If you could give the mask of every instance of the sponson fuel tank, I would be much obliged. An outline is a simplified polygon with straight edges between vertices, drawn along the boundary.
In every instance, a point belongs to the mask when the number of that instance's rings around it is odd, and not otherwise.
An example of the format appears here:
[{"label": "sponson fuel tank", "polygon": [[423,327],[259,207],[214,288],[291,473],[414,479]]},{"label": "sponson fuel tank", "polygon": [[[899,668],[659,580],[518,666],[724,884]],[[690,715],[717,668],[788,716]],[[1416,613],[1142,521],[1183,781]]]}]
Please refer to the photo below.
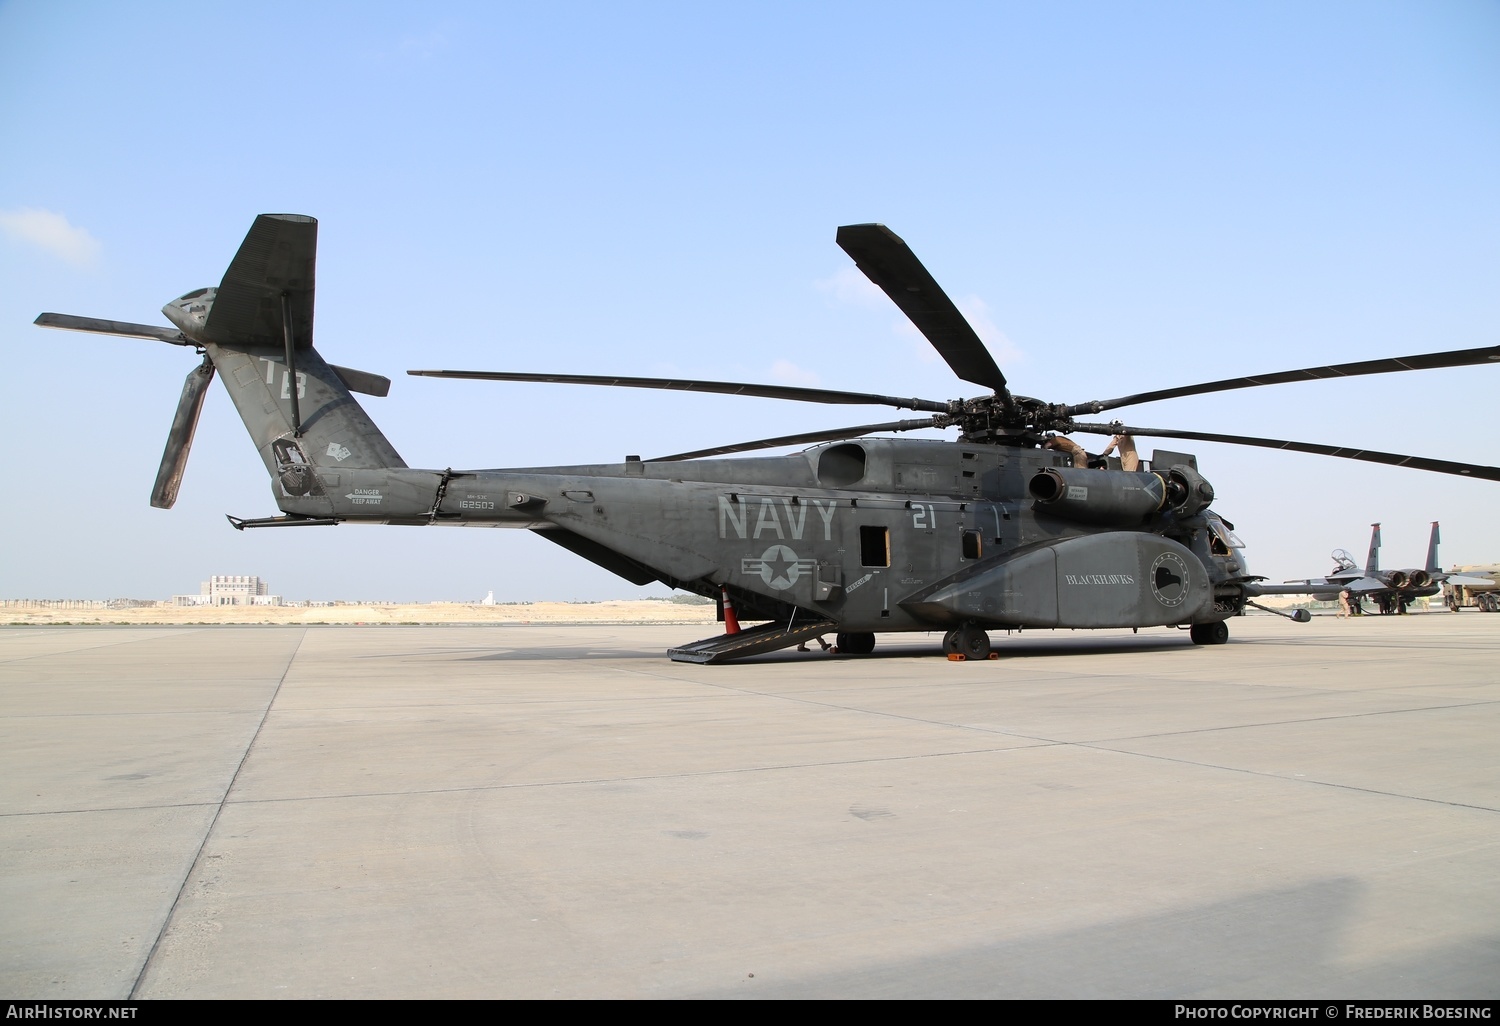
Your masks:
[{"label": "sponson fuel tank", "polygon": [[1136,532],[1109,532],[1052,542],[1016,552],[1005,560],[977,565],[904,600],[899,604],[915,616],[941,622],[973,622],[1016,627],[1079,627],[1096,628],[1178,624],[1206,618],[1212,607],[1212,593],[1204,566],[1186,547],[1166,537]]}]

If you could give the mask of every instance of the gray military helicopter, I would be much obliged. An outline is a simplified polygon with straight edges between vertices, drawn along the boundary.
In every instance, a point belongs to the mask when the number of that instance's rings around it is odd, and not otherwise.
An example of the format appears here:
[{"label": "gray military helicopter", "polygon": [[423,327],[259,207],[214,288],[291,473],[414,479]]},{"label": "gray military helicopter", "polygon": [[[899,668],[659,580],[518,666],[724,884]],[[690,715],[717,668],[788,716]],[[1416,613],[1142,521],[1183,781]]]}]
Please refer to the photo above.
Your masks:
[{"label": "gray military helicopter", "polygon": [[[261,453],[281,517],[229,520],[237,529],[366,523],[522,527],[638,585],[656,581],[718,600],[729,633],[671,650],[673,659],[712,664],[785,647],[835,632],[840,653],[869,654],[878,633],[942,630],[950,658],[991,656],[989,631],[1034,628],[1186,627],[1195,644],[1223,644],[1230,634],[1226,623],[1264,591],[1249,573],[1233,525],[1209,508],[1215,492],[1191,454],[1157,449],[1146,466],[1128,471],[1114,458],[1088,466],[1045,446],[1064,433],[1146,436],[1262,446],[1500,481],[1500,468],[1285,440],[1082,421],[1075,418],[1160,399],[1312,379],[1500,362],[1500,346],[1241,377],[1065,406],[1016,394],[970,325],[904,242],[878,223],[841,227],[836,241],[913,322],[960,378],[989,391],[975,398],[940,401],[802,387],[655,378],[437,370],[409,371],[425,376],[703,391],[839,405],[884,405],[930,416],[789,435],[616,464],[466,471],[409,468],[351,393],[387,395],[388,378],[327,363],[312,344],[317,221],[301,214],[259,215],[218,286],[192,291],[162,308],[174,329],[44,312],[35,322],[43,326],[155,339],[195,350],[203,359],[187,377],[150,501],[162,509],[174,505],[206,390],[217,372]],[[959,430],[957,442],[869,436],[949,426]],[[813,447],[791,455],[730,459],[716,457],[799,444]],[[738,631],[737,618],[762,622]]]}]

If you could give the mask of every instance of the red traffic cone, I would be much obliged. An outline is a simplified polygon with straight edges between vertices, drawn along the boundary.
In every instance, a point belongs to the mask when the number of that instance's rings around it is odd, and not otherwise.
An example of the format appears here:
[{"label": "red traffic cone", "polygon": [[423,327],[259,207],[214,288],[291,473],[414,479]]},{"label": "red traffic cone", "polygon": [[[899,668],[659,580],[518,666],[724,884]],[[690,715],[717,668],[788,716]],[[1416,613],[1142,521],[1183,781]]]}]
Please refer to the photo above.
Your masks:
[{"label": "red traffic cone", "polygon": [[721,586],[722,602],[727,635],[739,633],[741,629],[726,586]]}]

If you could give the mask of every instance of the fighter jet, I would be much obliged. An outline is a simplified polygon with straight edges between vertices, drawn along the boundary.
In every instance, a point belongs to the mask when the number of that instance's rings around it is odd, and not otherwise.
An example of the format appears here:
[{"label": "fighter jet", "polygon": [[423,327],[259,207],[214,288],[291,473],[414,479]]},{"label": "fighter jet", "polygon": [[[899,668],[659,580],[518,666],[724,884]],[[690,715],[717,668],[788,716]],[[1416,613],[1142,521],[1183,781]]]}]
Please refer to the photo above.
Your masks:
[{"label": "fighter jet", "polygon": [[1331,554],[1336,566],[1327,576],[1289,581],[1283,586],[1261,586],[1262,593],[1270,594],[1309,594],[1320,600],[1334,600],[1344,591],[1349,592],[1350,612],[1357,615],[1363,612],[1363,600],[1371,600],[1381,614],[1405,614],[1413,600],[1438,594],[1444,581],[1453,576],[1441,570],[1438,559],[1440,536],[1439,522],[1432,523],[1425,567],[1381,570],[1378,562],[1381,543],[1381,523],[1374,523],[1365,566],[1361,569],[1347,551],[1338,548]]}]

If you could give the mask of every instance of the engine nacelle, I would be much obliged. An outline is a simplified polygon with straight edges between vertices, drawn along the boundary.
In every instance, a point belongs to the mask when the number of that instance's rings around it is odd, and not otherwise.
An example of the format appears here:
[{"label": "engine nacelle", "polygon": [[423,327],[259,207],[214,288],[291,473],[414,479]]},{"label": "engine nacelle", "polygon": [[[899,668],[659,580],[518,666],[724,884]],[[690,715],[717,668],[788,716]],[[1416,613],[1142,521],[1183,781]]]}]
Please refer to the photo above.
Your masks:
[{"label": "engine nacelle", "polygon": [[1403,589],[1409,586],[1409,579],[1407,573],[1401,570],[1389,571],[1386,577],[1386,582],[1389,587],[1396,589]]},{"label": "engine nacelle", "polygon": [[1419,589],[1425,587],[1431,583],[1431,578],[1426,570],[1418,569],[1411,572],[1409,580],[1410,587],[1414,589]]},{"label": "engine nacelle", "polygon": [[1215,496],[1214,487],[1193,468],[1185,464],[1176,464],[1162,474],[1167,484],[1167,494],[1166,505],[1180,516],[1192,516],[1209,507]]},{"label": "engine nacelle", "polygon": [[1038,512],[1083,523],[1116,526],[1134,526],[1145,522],[1163,510],[1170,510],[1180,516],[1192,516],[1207,508],[1214,498],[1213,486],[1190,466],[1176,465],[1163,472],[1134,472],[1069,468],[1048,468],[1039,472],[1029,482],[1028,489]]},{"label": "engine nacelle", "polygon": [[1031,480],[1028,487],[1038,512],[1083,523],[1122,526],[1134,526],[1144,522],[1166,506],[1167,486],[1161,475],[1153,473],[1067,468],[1049,468],[1039,472]]}]

